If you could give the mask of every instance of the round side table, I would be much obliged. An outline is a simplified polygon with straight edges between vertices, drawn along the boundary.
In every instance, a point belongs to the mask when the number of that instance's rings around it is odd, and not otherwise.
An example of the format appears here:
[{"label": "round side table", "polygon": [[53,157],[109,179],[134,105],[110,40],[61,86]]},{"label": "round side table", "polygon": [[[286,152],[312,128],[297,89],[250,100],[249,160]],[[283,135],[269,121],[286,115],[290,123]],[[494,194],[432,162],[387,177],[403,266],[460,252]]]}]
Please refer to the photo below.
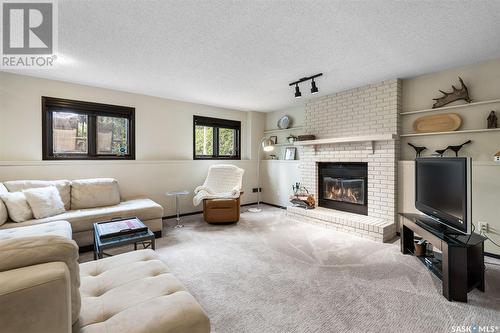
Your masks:
[{"label": "round side table", "polygon": [[181,228],[185,225],[180,224],[180,216],[179,197],[181,196],[185,196],[189,194],[191,192],[187,191],[174,191],[170,192],[167,192],[166,195],[169,196],[175,196],[176,206],[176,215],[177,215],[176,219],[177,223],[175,227],[173,228]]}]

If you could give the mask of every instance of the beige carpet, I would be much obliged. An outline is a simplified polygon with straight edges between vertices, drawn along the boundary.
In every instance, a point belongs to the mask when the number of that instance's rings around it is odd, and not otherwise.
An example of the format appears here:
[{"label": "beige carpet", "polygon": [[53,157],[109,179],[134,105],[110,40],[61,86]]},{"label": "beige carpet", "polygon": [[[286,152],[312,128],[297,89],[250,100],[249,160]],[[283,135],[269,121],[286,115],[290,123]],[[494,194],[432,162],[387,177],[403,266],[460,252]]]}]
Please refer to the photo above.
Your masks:
[{"label": "beige carpet", "polygon": [[[486,278],[486,294],[475,290],[469,294],[469,303],[448,302],[441,294],[441,283],[415,257],[402,255],[397,244],[382,244],[306,223],[288,220],[283,210],[266,206],[261,214],[243,213],[240,223],[233,225],[214,226],[204,223],[199,215],[183,218],[185,228],[172,229],[173,221],[168,221],[163,239],[157,239],[157,250],[173,272],[202,305],[211,320],[213,332],[446,332],[452,332],[453,326],[474,324],[500,326],[500,266],[487,265]],[[82,260],[91,260],[91,253],[82,254]]]}]

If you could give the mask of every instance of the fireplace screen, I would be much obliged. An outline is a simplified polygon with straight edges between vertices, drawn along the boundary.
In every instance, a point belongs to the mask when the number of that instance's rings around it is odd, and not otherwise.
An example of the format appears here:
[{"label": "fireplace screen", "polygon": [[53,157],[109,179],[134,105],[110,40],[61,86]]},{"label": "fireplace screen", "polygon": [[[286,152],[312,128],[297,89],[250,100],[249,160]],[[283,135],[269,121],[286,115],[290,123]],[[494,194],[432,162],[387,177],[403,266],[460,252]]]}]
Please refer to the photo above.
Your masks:
[{"label": "fireplace screen", "polygon": [[324,187],[323,185],[324,193],[324,198],[330,200],[346,202],[363,205],[365,204],[365,180],[361,178],[349,179],[345,178],[341,178],[323,177]]}]

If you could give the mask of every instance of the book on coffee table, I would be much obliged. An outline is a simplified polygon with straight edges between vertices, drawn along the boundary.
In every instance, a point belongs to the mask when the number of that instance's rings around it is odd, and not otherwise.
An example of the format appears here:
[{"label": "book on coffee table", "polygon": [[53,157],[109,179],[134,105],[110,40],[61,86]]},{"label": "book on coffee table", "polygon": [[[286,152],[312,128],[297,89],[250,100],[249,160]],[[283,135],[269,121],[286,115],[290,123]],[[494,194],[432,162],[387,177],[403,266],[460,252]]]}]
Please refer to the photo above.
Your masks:
[{"label": "book on coffee table", "polygon": [[97,226],[99,233],[99,239],[106,239],[114,237],[132,234],[143,232],[147,231],[148,229],[138,218],[134,217],[133,218],[129,218],[98,223]]}]

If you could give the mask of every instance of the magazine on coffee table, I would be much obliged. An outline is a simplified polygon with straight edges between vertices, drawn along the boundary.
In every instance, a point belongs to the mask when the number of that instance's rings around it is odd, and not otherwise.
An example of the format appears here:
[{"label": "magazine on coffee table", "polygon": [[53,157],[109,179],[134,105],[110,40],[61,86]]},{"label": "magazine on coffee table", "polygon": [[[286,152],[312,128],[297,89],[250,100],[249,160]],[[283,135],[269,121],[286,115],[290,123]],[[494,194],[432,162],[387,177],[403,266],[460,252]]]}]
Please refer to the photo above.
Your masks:
[{"label": "magazine on coffee table", "polygon": [[104,222],[97,224],[100,239],[106,239],[114,237],[137,233],[147,231],[148,229],[137,217],[119,220]]}]

